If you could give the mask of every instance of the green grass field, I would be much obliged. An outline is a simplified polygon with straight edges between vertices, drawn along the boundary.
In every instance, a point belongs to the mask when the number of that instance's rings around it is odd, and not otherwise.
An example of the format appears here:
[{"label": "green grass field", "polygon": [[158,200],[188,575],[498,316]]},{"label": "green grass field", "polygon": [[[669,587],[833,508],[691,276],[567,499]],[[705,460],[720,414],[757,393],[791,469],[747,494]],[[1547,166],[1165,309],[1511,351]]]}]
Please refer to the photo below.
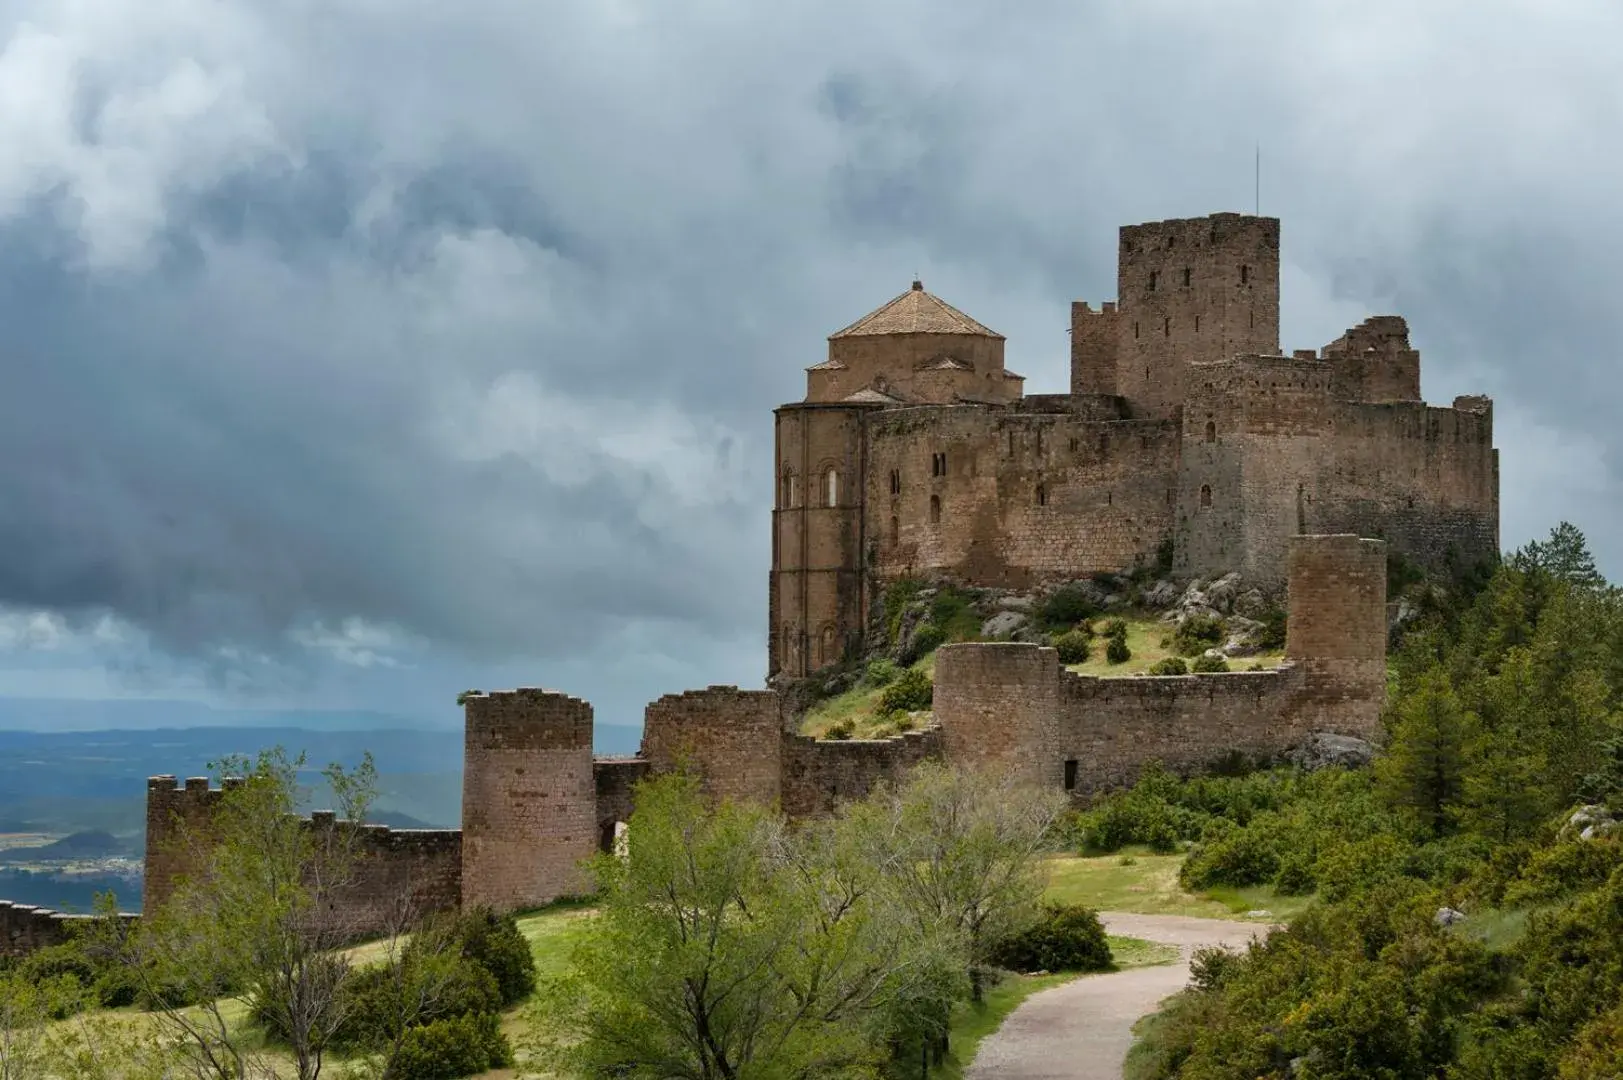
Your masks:
[{"label": "green grass field", "polygon": [[[1288,919],[1312,904],[1312,897],[1280,897],[1267,885],[1241,889],[1219,888],[1196,894],[1185,892],[1178,883],[1178,870],[1185,856],[1178,854],[1157,855],[1136,847],[1113,855],[1093,857],[1065,856],[1052,859],[1048,896],[1054,899],[1099,910],[1274,922]],[[1266,911],[1268,915],[1248,916],[1251,911]]]}]

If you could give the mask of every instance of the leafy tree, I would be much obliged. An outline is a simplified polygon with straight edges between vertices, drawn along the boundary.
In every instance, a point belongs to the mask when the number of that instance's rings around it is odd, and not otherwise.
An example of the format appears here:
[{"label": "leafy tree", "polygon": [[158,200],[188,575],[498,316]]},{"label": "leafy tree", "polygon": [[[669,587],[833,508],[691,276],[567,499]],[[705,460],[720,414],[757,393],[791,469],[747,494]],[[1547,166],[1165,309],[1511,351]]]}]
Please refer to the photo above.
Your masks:
[{"label": "leafy tree", "polygon": [[[352,967],[341,947],[354,941],[360,932],[349,907],[333,899],[352,882],[362,840],[361,825],[375,793],[376,773],[369,754],[352,773],[335,764],[323,770],[342,818],[331,827],[314,827],[298,818],[298,773],[304,762],[277,747],[251,760],[235,756],[213,766],[227,786],[207,825],[184,829],[180,841],[197,867],[161,908],[130,928],[105,918],[93,936],[99,953],[118,959],[132,973],[160,1025],[186,1053],[190,1069],[198,1075],[234,1080],[263,1070],[250,1034],[231,1020],[230,1001],[241,1002],[292,1050],[300,1080],[314,1080],[321,1072],[329,1044],[345,1020],[348,999],[342,991]],[[409,913],[401,911],[400,929],[409,923]]]},{"label": "leafy tree", "polygon": [[1476,731],[1476,718],[1464,709],[1448,680],[1441,672],[1431,672],[1415,692],[1399,704],[1393,725],[1392,736],[1386,755],[1377,763],[1377,774],[1388,801],[1413,813],[1422,826],[1433,835],[1443,834],[1463,793],[1466,766],[1465,747]]},{"label": "leafy tree", "polygon": [[599,857],[593,865],[601,903],[573,957],[570,974],[542,997],[572,1030],[551,1049],[559,1064],[586,1077],[687,1077],[708,1080],[830,1075],[877,1066],[885,1052],[875,1037],[902,1003],[940,974],[922,935],[879,899],[880,869],[844,837],[841,819],[791,833],[779,817],[763,807],[725,802],[713,806],[692,777],[670,774],[641,784],[627,832],[627,858]]}]

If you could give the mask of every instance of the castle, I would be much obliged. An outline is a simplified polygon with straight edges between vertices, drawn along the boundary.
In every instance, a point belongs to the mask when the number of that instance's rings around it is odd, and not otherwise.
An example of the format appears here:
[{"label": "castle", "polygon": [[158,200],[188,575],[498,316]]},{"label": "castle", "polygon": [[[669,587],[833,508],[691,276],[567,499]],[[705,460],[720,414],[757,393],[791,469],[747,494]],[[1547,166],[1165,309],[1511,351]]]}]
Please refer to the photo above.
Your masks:
[{"label": "castle", "polygon": [[1460,396],[1446,409],[1421,400],[1419,357],[1399,316],[1373,317],[1321,349],[1279,355],[1279,220],[1230,213],[1122,227],[1119,240],[1117,302],[1071,305],[1070,394],[1024,395],[1022,377],[1005,369],[1003,337],[924,290],[921,283],[828,338],[828,359],[807,369],[806,400],[777,408],[768,670],[779,678],[804,676],[862,651],[881,586],[899,577],[929,574],[974,586],[1018,587],[1157,565],[1184,579],[1236,571],[1263,588],[1283,585],[1289,536],[1344,533],[1387,539],[1406,559],[1438,569],[1452,557],[1466,564],[1498,552],[1498,468],[1489,398]]},{"label": "castle", "polygon": [[[580,860],[612,844],[631,814],[637,781],[685,764],[718,796],[775,803],[794,819],[821,814],[928,758],[1003,768],[1077,797],[1129,782],[1153,759],[1187,773],[1236,755],[1269,759],[1321,732],[1375,737],[1385,693],[1387,542],[1422,563],[1497,550],[1497,461],[1487,400],[1465,397],[1443,410],[1418,400],[1418,362],[1401,319],[1373,319],[1318,353],[1277,357],[1278,222],[1221,215],[1122,229],[1120,305],[1073,306],[1071,395],[1022,397],[1020,377],[1003,369],[1002,338],[916,287],[830,339],[830,360],[809,370],[808,401],[779,408],[770,608],[772,673],[802,675],[860,648],[879,582],[926,571],[974,585],[1022,586],[1167,558],[1178,576],[1233,570],[1283,587],[1288,604],[1285,661],[1273,669],[1177,676],[1085,677],[1063,669],[1054,649],[1030,643],[965,642],[937,651],[932,724],[890,739],[833,741],[802,736],[787,694],[717,686],[664,697],[646,707],[641,752],[634,758],[594,757],[592,706],[555,690],[523,689],[466,695],[462,828],[424,831],[364,826],[366,855],[342,902],[361,926],[383,927],[404,902],[419,913],[481,904],[505,911],[536,906],[586,888]],[[175,840],[187,826],[206,828],[223,792],[202,778],[148,781],[144,910],[163,904],[196,855]],[[78,917],[0,902],[0,956],[58,941]],[[318,812],[307,828],[348,827]]]}]

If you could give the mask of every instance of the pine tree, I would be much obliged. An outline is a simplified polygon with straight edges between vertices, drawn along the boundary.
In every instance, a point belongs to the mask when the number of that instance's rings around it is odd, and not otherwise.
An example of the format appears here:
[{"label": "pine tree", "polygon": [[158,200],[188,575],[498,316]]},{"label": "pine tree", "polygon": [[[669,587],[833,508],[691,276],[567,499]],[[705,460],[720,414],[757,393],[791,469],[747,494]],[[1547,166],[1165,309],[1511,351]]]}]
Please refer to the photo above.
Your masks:
[{"label": "pine tree", "polygon": [[1400,702],[1392,726],[1392,738],[1386,754],[1377,764],[1379,783],[1389,802],[1412,812],[1419,822],[1431,835],[1442,835],[1451,822],[1463,797],[1467,762],[1466,749],[1477,731],[1476,717],[1465,709],[1441,670],[1423,675],[1415,691]]}]

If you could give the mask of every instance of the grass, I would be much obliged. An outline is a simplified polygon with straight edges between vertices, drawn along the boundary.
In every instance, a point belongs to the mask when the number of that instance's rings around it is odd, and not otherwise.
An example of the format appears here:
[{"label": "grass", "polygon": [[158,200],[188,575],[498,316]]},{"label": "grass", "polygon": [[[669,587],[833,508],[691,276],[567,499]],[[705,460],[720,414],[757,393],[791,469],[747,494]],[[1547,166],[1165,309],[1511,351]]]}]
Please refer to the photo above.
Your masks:
[{"label": "grass", "polygon": [[[1027,998],[1036,993],[1086,975],[1075,973],[1058,973],[1043,975],[1009,975],[986,991],[980,1003],[963,1003],[954,1013],[948,1033],[948,1052],[942,1064],[931,1070],[931,1080],[959,1080],[967,1064],[973,1060],[981,1041],[999,1028],[1008,1015]],[[1108,940],[1116,970],[1172,963],[1178,959],[1178,947],[1133,938],[1110,936]]]},{"label": "grass", "polygon": [[[1173,626],[1160,622],[1157,616],[1141,612],[1121,616],[1126,624],[1130,659],[1120,664],[1110,664],[1105,657],[1105,642],[1099,631],[1106,619],[1098,618],[1093,621],[1096,631],[1088,660],[1080,664],[1068,665],[1066,669],[1079,674],[1097,676],[1123,676],[1143,673],[1160,660],[1179,655],[1172,643]],[[1283,655],[1282,651],[1273,651],[1250,657],[1231,660],[1230,667],[1234,672],[1276,667]]]},{"label": "grass", "polygon": [[[1184,891],[1177,880],[1184,854],[1154,854],[1136,847],[1113,855],[1092,857],[1062,856],[1052,860],[1048,898],[1058,901],[1079,904],[1098,910],[1273,922],[1286,920],[1308,907],[1314,898],[1279,896],[1270,887],[1218,888],[1197,894]],[[1249,916],[1250,911],[1267,911],[1267,916]]]},{"label": "grass", "polygon": [[[879,716],[877,707],[884,688],[870,685],[864,679],[848,691],[820,702],[807,712],[801,724],[801,733],[820,738],[824,737],[830,726],[849,719],[853,728],[852,738],[859,739],[885,738],[902,733],[894,718]],[[913,667],[922,671],[933,680],[936,658],[933,652],[915,663]],[[927,717],[917,715],[911,722],[911,727],[919,727],[928,722]]]}]

